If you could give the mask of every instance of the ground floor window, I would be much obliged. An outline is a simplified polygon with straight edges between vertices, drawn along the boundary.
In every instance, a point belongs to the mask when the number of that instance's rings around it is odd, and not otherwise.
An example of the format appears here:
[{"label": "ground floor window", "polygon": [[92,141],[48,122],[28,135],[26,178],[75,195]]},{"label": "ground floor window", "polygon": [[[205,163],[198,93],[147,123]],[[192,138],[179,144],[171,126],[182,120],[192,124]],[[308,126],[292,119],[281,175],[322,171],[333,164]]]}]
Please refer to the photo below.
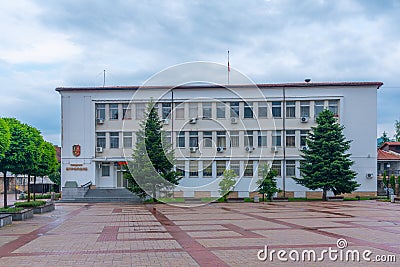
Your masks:
[{"label": "ground floor window", "polygon": [[102,176],[105,177],[109,177],[110,175],[110,165],[108,164],[102,164],[101,173],[102,171]]}]

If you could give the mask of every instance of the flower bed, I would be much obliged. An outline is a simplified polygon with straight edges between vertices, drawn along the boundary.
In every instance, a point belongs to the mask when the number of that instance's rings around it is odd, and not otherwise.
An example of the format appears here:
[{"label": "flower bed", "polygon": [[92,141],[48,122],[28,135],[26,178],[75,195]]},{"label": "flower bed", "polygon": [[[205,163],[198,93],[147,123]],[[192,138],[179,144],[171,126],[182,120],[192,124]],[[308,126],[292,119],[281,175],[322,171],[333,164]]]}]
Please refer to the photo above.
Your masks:
[{"label": "flower bed", "polygon": [[1,214],[0,212],[0,228],[10,224],[12,224],[12,215],[8,214]]},{"label": "flower bed", "polygon": [[20,221],[28,219],[33,217],[33,209],[25,209],[18,207],[16,208],[12,208],[0,209],[0,213],[4,214],[2,215],[7,215],[7,214],[12,216],[12,220],[15,221]]}]

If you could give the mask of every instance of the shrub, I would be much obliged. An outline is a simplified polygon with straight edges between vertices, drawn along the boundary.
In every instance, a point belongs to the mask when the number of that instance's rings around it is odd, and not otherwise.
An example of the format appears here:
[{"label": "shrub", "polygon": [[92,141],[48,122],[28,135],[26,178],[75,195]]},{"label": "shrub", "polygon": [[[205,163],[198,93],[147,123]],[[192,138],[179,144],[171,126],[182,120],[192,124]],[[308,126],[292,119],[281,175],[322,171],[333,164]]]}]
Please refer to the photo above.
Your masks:
[{"label": "shrub", "polygon": [[32,201],[30,202],[17,202],[13,204],[17,207],[33,207],[44,206],[46,203],[46,201]]},{"label": "shrub", "polygon": [[23,210],[23,208],[19,207],[13,207],[9,208],[0,208],[0,212],[3,213],[11,212],[12,213],[19,212]]}]

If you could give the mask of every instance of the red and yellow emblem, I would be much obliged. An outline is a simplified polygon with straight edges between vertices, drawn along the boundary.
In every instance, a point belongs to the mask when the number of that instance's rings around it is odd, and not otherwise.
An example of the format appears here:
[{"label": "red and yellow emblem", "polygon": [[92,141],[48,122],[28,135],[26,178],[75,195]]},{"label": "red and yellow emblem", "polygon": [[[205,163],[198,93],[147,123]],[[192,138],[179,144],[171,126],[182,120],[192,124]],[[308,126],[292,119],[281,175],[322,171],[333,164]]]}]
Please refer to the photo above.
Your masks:
[{"label": "red and yellow emblem", "polygon": [[73,155],[76,157],[80,156],[81,152],[81,147],[78,143],[77,145],[73,145],[72,148]]}]

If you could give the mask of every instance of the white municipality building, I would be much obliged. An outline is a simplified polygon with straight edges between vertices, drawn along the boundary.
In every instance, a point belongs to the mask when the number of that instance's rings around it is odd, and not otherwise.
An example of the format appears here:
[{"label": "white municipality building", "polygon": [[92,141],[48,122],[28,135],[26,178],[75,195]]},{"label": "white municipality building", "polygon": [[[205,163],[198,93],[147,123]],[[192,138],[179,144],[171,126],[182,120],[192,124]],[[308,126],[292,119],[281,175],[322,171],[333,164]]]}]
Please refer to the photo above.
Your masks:
[{"label": "white municipality building", "polygon": [[259,178],[259,166],[268,163],[279,173],[278,184],[288,197],[315,197],[322,194],[318,191],[312,191],[295,183],[291,177],[300,177],[300,150],[306,147],[305,139],[311,127],[316,125],[315,118],[324,108],[334,111],[340,123],[345,126],[344,133],[347,139],[352,140],[350,153],[354,162],[353,168],[357,173],[357,182],[361,184],[356,193],[358,195],[375,195],[377,187],[376,177],[377,169],[376,143],[377,107],[377,89],[383,84],[379,82],[304,82],[285,84],[231,85],[226,86],[203,84],[195,84],[171,88],[167,86],[147,86],[63,87],[55,89],[61,94],[62,112],[62,187],[68,181],[75,181],[79,185],[90,182],[98,188],[119,188],[127,185],[121,172],[121,167],[132,154],[140,121],[144,118],[146,105],[152,98],[157,104],[159,114],[163,121],[167,137],[171,139],[177,161],[176,169],[184,176],[175,190],[175,196],[194,197],[209,197],[218,196],[218,178],[225,169],[233,169],[238,175],[238,180],[233,193],[237,197],[250,197],[256,189],[255,183]]}]

